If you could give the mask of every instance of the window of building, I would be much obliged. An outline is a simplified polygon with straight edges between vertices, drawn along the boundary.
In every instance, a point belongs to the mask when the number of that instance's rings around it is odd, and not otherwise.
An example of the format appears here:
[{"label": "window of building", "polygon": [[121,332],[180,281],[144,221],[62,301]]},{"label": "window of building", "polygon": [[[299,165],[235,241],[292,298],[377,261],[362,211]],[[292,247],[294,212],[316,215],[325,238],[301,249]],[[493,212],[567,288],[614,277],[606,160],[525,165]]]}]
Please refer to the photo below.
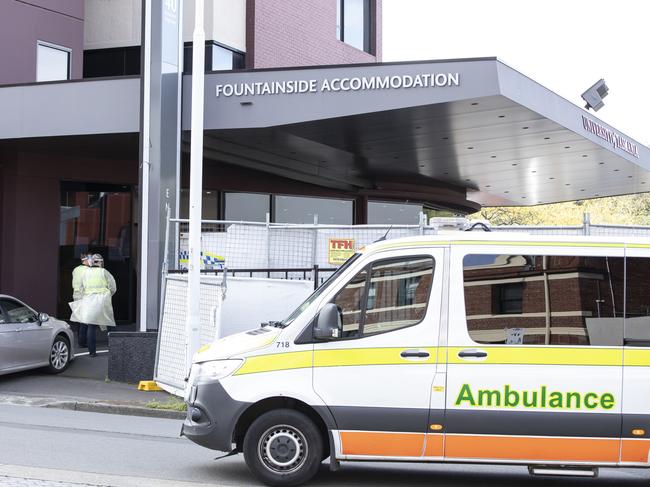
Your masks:
[{"label": "window of building", "polygon": [[[202,198],[202,220],[219,220],[219,192],[215,190],[204,190]],[[183,219],[189,218],[189,189],[181,189],[179,197],[179,217]]]},{"label": "window of building", "polygon": [[370,201],[368,204],[368,224],[419,224],[420,214],[423,210],[423,206],[419,204],[405,203],[390,203],[386,202]]},{"label": "window of building", "polygon": [[65,47],[41,41],[37,42],[37,74],[36,81],[39,82],[65,80],[71,79],[71,50]]},{"label": "window of building", "polygon": [[375,262],[371,266],[358,273],[337,295],[332,301],[341,308],[343,325],[342,338],[353,338],[391,331],[419,323],[425,316],[432,284],[434,262],[431,257],[409,257]]},{"label": "window of building", "polygon": [[[239,51],[220,44],[214,41],[206,41],[205,52],[205,71],[236,70],[245,68],[245,54]],[[192,67],[192,62],[193,48],[191,43],[186,43],[184,47],[184,67],[183,72],[187,74],[191,73]]]},{"label": "window of building", "polygon": [[622,344],[624,289],[624,257],[604,257],[532,255],[503,255],[471,254],[464,257],[464,297],[468,332],[473,341],[483,344],[538,345],[549,344],[553,345],[614,346]]},{"label": "window of building", "polygon": [[85,50],[83,54],[83,78],[89,78],[140,75],[141,50],[140,46],[128,46],[126,47],[112,48],[89,50]]},{"label": "window of building", "polygon": [[354,206],[352,200],[307,197],[287,196],[279,195],[274,197],[274,213],[273,217],[275,222],[280,223],[313,224],[316,216],[319,224],[332,224],[351,225],[353,222],[353,214]]},{"label": "window of building", "polygon": [[338,39],[356,48],[372,54],[371,31],[371,0],[337,0],[337,21],[336,30]]},{"label": "window of building", "polygon": [[270,206],[271,198],[269,194],[241,193],[230,192],[224,194],[225,214],[225,220],[232,221],[249,221],[262,222],[266,221],[266,215],[270,213]]},{"label": "window of building", "polygon": [[495,310],[497,314],[517,314],[522,313],[523,291],[523,283],[514,283],[510,284],[495,285],[495,291],[496,303]]}]

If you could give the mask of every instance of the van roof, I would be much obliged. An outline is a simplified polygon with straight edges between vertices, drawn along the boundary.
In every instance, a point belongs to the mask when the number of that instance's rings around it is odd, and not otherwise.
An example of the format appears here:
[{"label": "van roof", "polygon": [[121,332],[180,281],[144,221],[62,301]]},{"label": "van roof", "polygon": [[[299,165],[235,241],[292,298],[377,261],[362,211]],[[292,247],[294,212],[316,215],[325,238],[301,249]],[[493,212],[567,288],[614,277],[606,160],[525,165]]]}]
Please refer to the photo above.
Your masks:
[{"label": "van roof", "polygon": [[447,232],[434,235],[427,235],[392,239],[370,244],[365,247],[364,252],[371,252],[399,248],[431,246],[476,245],[480,244],[487,245],[497,244],[501,245],[534,244],[556,246],[554,245],[584,247],[622,247],[629,246],[645,248],[650,248],[650,238],[646,237],[618,236],[593,236],[571,235],[546,235],[506,232],[472,232],[459,231],[455,232]]}]

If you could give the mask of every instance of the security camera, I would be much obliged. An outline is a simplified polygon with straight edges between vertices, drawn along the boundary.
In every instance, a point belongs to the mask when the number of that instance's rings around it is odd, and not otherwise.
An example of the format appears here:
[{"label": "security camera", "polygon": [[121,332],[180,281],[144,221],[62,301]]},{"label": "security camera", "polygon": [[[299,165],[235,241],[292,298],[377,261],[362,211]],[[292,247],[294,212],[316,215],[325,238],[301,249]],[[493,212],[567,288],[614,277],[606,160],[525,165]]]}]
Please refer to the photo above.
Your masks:
[{"label": "security camera", "polygon": [[601,79],[593,85],[581,95],[582,98],[586,103],[585,107],[587,110],[591,108],[595,111],[597,111],[604,106],[603,100],[608,94],[608,88],[605,83],[604,79]]}]

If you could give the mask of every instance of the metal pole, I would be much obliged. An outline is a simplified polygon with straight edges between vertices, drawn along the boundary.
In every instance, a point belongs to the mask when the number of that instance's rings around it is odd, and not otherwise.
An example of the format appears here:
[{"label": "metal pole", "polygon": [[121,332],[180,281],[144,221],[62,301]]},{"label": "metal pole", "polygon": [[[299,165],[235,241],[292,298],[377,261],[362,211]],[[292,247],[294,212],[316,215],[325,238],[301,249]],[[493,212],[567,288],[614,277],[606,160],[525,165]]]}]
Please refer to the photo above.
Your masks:
[{"label": "metal pole", "polygon": [[139,329],[142,333],[147,331],[147,320],[148,290],[147,286],[148,276],[149,216],[150,139],[150,88],[151,66],[151,0],[144,0],[143,5],[143,49],[142,78],[142,121],[141,128],[142,150],[141,173],[142,171],[140,194],[141,213],[140,220],[140,272],[139,279],[140,283],[139,320]]},{"label": "metal pole", "polygon": [[186,334],[186,366],[190,366],[194,354],[200,346],[200,285],[201,251],[202,185],[204,89],[205,36],[204,29],[204,0],[195,0],[195,21],[193,39],[191,115],[190,176],[188,259],[188,286]]},{"label": "metal pole", "polygon": [[590,223],[590,215],[588,212],[584,212],[586,213],[583,213],[583,234],[585,235],[589,235],[591,234]]}]

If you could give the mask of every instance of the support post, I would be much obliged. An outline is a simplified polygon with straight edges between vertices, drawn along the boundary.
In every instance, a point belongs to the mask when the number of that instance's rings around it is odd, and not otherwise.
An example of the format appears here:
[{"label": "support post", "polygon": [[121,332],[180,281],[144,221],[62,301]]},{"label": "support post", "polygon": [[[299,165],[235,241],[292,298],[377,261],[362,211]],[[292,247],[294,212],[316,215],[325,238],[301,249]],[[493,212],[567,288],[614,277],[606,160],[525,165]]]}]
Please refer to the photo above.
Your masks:
[{"label": "support post", "polygon": [[180,175],[180,140],[182,64],[183,47],[182,38],[182,0],[142,0],[142,50],[140,162],[139,199],[140,203],[139,252],[139,295],[138,330],[143,332],[158,327],[161,267],[164,260],[171,260],[164,254],[174,252],[174,246],[167,245],[168,236],[165,232],[166,208],[169,207],[171,216],[176,218],[178,207],[178,190]]},{"label": "support post", "polygon": [[205,48],[204,18],[204,0],[195,0],[195,16],[193,40],[192,75],[191,117],[190,175],[188,261],[188,284],[186,334],[186,363],[187,367],[191,366],[193,356],[200,346],[200,275],[202,259],[201,252],[202,185],[203,152],[204,76]]}]

